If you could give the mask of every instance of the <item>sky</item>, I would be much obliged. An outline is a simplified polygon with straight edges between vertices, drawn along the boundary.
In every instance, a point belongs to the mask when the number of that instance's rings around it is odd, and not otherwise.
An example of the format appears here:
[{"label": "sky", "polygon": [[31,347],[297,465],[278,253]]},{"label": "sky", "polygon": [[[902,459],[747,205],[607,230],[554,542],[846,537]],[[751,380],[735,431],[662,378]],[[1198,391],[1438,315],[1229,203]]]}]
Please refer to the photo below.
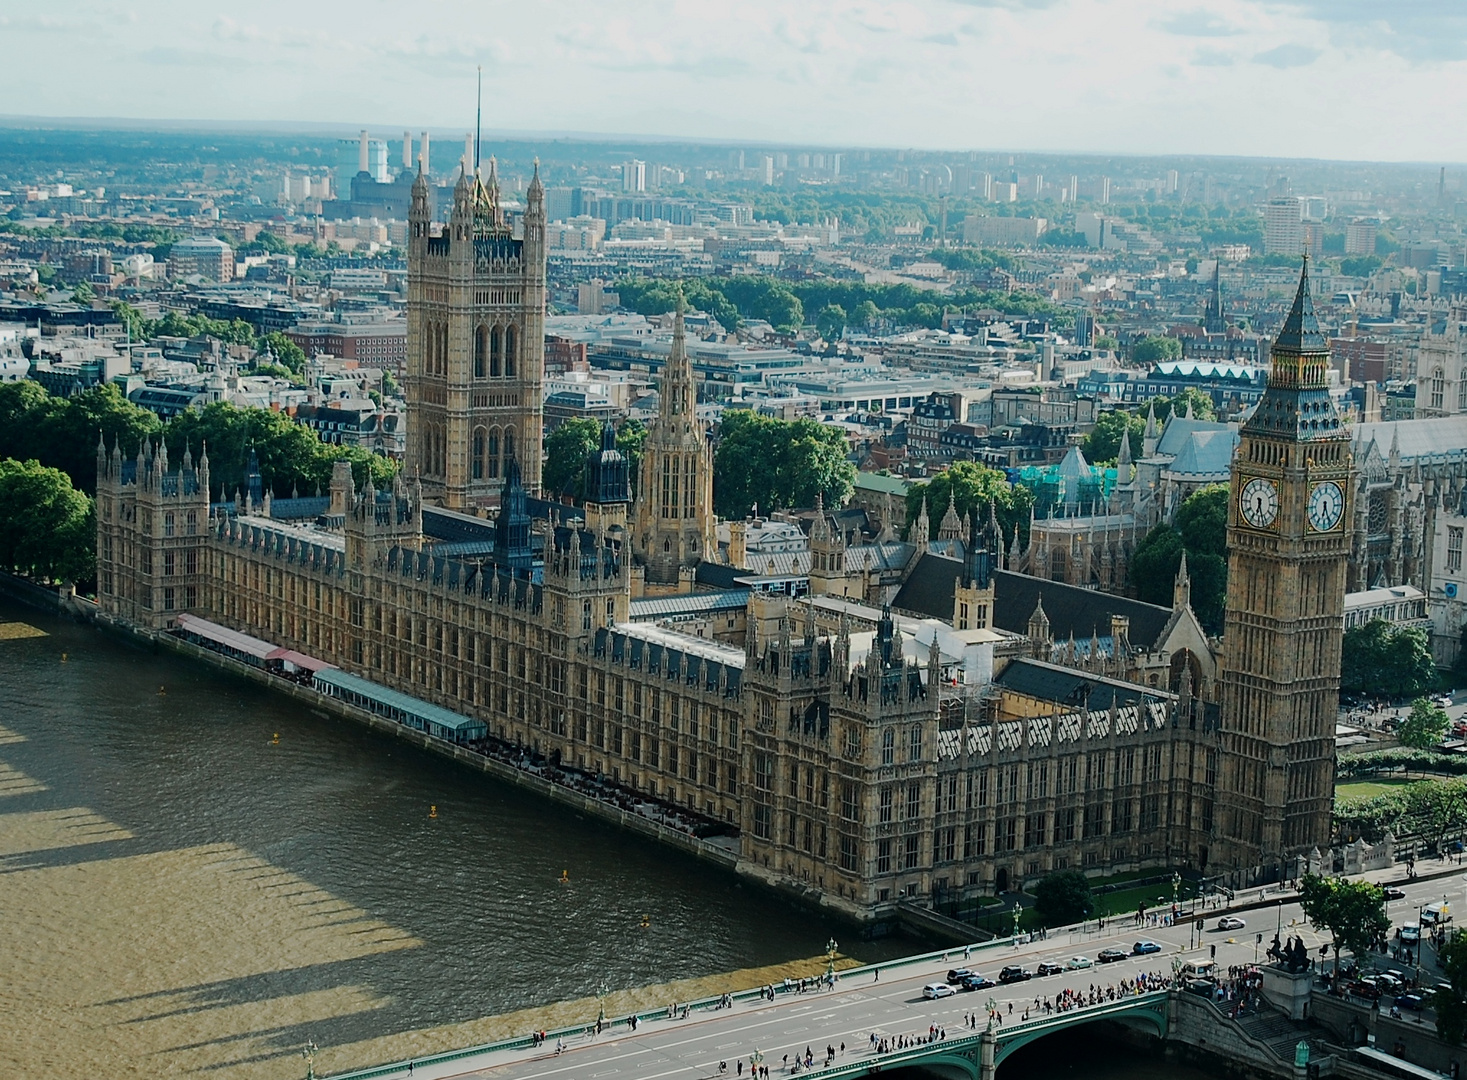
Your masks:
[{"label": "sky", "polygon": [[341,124],[345,130],[468,129],[473,125],[475,68],[484,66],[485,131],[663,136],[788,145],[1067,151],[1126,154],[1191,154],[1467,162],[1467,3],[1462,0],[903,0],[297,0],[224,4],[202,0],[69,0],[64,5],[0,0],[0,113],[33,116]]}]

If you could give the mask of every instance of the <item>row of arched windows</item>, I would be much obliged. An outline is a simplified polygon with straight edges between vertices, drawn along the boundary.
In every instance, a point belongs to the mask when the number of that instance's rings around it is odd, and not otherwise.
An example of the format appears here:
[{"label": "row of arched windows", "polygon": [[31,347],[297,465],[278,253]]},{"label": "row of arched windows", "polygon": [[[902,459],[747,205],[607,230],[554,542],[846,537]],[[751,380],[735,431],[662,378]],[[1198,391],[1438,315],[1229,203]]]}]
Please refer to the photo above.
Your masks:
[{"label": "row of arched windows", "polygon": [[513,427],[503,429],[478,427],[474,429],[471,440],[470,474],[472,480],[497,479],[504,475],[506,465],[515,452],[515,432]]},{"label": "row of arched windows", "polygon": [[480,325],[475,332],[473,359],[473,374],[474,378],[497,377],[515,377],[517,370],[517,329],[514,325],[494,326]]},{"label": "row of arched windows", "polygon": [[448,345],[447,324],[440,322],[430,322],[425,325],[424,375],[446,375]]},{"label": "row of arched windows", "polygon": [[425,425],[422,433],[424,470],[427,475],[438,477],[446,477],[446,438],[443,424],[430,422]]}]

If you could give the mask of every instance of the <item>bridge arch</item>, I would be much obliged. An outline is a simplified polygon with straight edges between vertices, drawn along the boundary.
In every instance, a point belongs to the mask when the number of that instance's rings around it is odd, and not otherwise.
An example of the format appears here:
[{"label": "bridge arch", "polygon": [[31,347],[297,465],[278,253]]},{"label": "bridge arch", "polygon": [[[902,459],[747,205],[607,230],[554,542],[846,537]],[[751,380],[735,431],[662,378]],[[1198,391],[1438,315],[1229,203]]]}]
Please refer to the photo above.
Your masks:
[{"label": "bridge arch", "polygon": [[1110,1012],[1099,1016],[1086,1016],[1082,1010],[1075,1017],[1075,1022],[1067,1024],[1046,1024],[1030,1030],[1020,1031],[1006,1039],[1001,1036],[995,1049],[994,1062],[996,1070],[1015,1051],[1053,1035],[1071,1033],[1090,1025],[1111,1022],[1120,1024],[1163,1039],[1167,1032],[1167,1014],[1165,1001],[1159,1005],[1141,1006],[1132,1010]]}]

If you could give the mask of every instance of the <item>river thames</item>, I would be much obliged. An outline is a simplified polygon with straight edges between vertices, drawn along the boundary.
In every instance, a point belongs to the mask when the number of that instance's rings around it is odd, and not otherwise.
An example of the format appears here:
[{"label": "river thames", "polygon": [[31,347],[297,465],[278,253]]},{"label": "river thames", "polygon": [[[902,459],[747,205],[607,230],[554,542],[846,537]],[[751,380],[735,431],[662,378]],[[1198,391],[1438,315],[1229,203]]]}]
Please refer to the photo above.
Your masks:
[{"label": "river thames", "polygon": [[[157,655],[95,629],[0,600],[0,957],[0,1074],[76,1077],[206,1073],[220,1078],[302,1076],[299,1048],[309,1039],[320,1045],[322,1070],[397,1059],[543,1023],[594,1018],[596,992],[608,990],[607,1009],[665,1004],[633,989],[685,979],[681,992],[755,984],[786,972],[814,973],[829,937],[863,962],[917,950],[912,940],[867,941],[694,860],[363,728],[168,654]],[[580,1004],[489,1020],[577,998]]]}]

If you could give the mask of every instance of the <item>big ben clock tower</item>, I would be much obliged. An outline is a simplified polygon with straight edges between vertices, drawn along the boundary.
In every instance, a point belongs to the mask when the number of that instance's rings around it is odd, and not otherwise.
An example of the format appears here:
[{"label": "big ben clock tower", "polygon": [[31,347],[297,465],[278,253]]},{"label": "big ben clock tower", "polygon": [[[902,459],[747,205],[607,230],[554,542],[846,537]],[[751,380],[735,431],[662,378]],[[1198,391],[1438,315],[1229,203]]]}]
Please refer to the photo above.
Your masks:
[{"label": "big ben clock tower", "polygon": [[1327,389],[1328,349],[1313,310],[1306,260],[1295,299],[1274,345],[1266,392],[1243,426],[1232,470],[1227,536],[1229,559],[1222,684],[1222,771],[1218,823],[1221,862],[1238,869],[1260,868],[1265,875],[1279,875],[1290,856],[1329,844],[1335,760],[1334,740],[1340,671],[1352,466],[1349,438]]}]

